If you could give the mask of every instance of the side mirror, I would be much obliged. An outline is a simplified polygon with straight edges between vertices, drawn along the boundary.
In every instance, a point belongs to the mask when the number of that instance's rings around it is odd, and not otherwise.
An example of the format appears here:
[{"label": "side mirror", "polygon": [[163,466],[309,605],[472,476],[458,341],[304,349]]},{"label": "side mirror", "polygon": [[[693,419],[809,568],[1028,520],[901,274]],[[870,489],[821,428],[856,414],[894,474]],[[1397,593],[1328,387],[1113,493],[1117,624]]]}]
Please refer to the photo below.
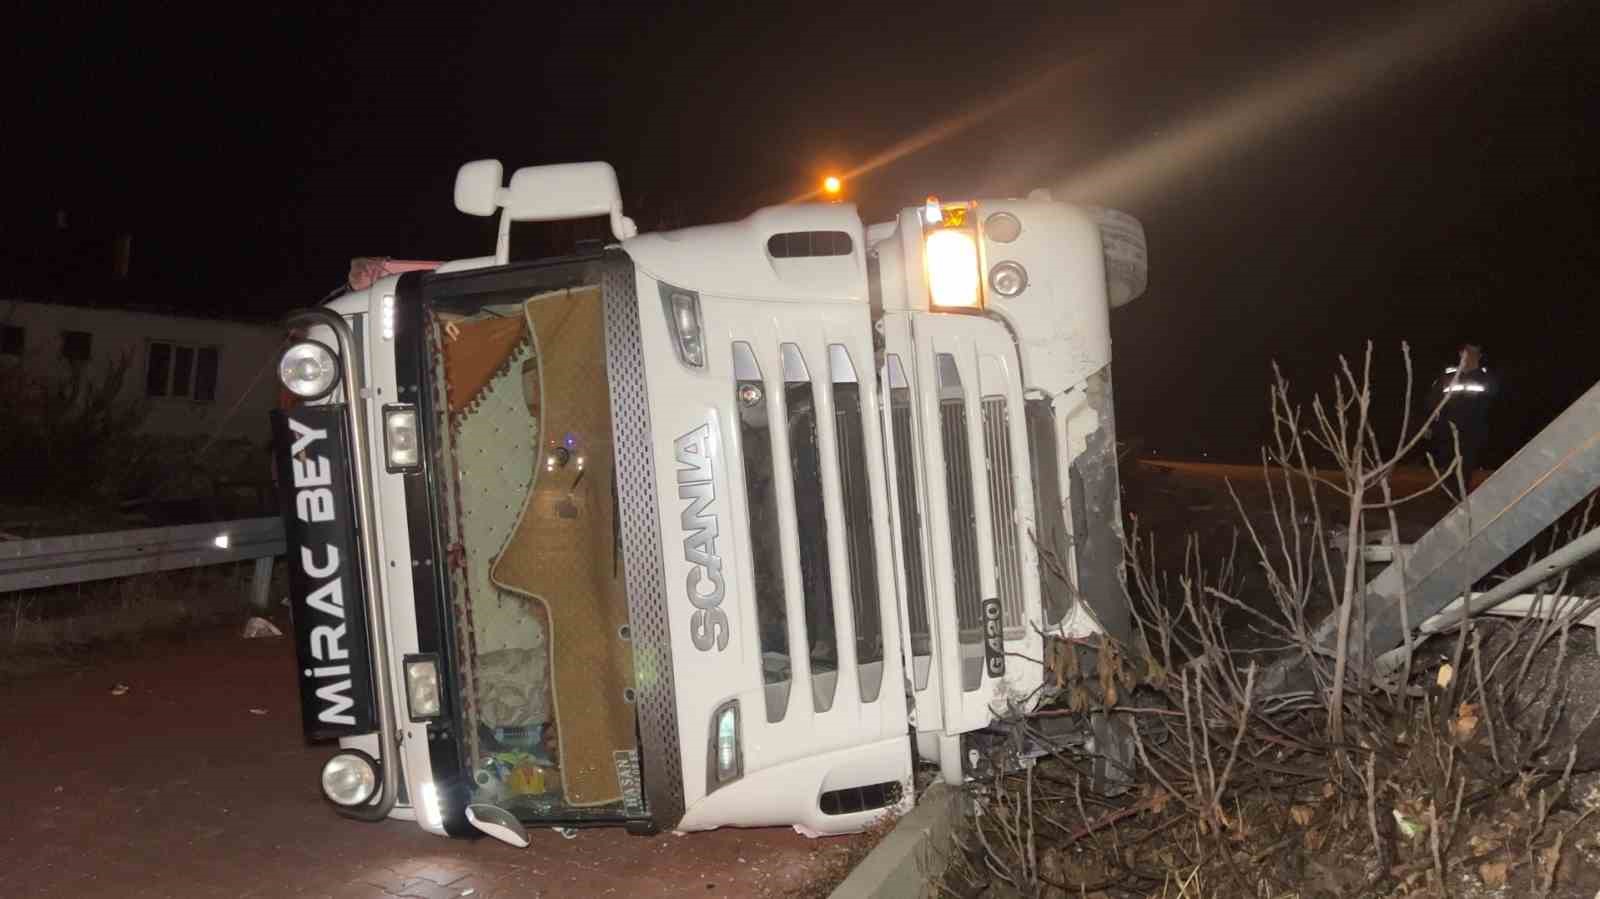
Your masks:
[{"label": "side mirror", "polygon": [[604,161],[524,167],[514,172],[505,195],[504,206],[508,217],[516,221],[552,221],[605,215],[610,217],[613,234],[621,241],[636,235],[634,223],[622,215],[622,202],[615,170]]},{"label": "side mirror", "polygon": [[468,805],[466,812],[468,820],[475,828],[484,833],[518,848],[525,848],[531,843],[526,829],[514,815],[494,805],[474,803]]},{"label": "side mirror", "polygon": [[454,204],[459,211],[473,216],[486,217],[495,214],[500,207],[504,183],[502,163],[498,160],[487,159],[468,162],[459,168],[454,187]]},{"label": "side mirror", "polygon": [[459,167],[454,189],[455,206],[463,213],[486,218],[500,211],[495,258],[497,265],[509,262],[510,226],[515,221],[554,221],[604,215],[609,218],[612,232],[618,240],[626,240],[638,234],[634,222],[625,216],[615,171],[605,161],[525,167],[514,172],[508,185],[503,185],[503,167],[499,160],[476,160]]}]

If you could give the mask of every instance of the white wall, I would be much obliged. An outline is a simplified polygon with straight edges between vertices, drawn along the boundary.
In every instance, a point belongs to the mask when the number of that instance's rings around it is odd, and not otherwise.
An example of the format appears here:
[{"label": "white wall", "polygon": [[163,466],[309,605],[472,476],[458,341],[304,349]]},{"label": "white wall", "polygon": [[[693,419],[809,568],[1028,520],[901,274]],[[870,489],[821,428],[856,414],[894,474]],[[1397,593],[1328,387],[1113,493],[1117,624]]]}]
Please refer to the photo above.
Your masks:
[{"label": "white wall", "polygon": [[[273,326],[164,315],[107,308],[95,308],[0,299],[0,324],[23,327],[25,344],[20,362],[28,371],[52,376],[69,374],[71,366],[62,356],[62,331],[85,331],[93,335],[89,365],[96,373],[126,353],[131,362],[123,394],[130,399],[147,399],[149,411],[144,428],[151,433],[245,438],[262,444],[269,439],[268,412],[277,404],[277,383],[273,368],[284,331]],[[209,402],[169,397],[145,397],[149,345],[152,340],[220,349],[215,399]],[[0,378],[6,364],[19,362],[17,357],[0,355]]]}]

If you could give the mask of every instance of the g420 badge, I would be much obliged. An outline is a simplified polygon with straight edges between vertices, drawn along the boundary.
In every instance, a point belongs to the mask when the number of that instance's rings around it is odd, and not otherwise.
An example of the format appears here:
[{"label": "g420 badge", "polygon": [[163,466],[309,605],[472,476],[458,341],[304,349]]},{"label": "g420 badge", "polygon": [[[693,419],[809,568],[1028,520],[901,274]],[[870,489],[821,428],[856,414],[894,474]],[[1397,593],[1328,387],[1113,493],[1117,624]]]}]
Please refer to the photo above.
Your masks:
[{"label": "g420 badge", "polygon": [[990,677],[1004,676],[1005,670],[1004,640],[1001,604],[998,598],[987,598],[982,601],[981,609],[983,618],[984,638],[984,654],[986,671]]}]

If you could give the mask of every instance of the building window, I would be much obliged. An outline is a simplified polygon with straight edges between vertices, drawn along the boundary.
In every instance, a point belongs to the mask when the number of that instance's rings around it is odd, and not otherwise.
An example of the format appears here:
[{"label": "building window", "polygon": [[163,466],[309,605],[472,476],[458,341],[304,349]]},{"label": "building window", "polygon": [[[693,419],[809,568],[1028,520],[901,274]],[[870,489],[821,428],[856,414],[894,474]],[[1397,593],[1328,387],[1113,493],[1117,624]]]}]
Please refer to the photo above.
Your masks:
[{"label": "building window", "polygon": [[218,371],[219,355],[217,347],[200,347],[152,340],[148,345],[146,375],[146,394],[151,397],[171,397],[209,403],[215,399]]},{"label": "building window", "polygon": [[195,387],[193,397],[196,401],[211,402],[215,400],[218,380],[219,354],[218,347],[207,346],[197,349],[197,368],[195,376]]},{"label": "building window", "polygon": [[92,334],[85,331],[62,331],[62,358],[74,362],[86,362],[90,360],[92,353]]},{"label": "building window", "polygon": [[0,329],[0,355],[15,356],[23,356],[25,342],[25,332],[23,326],[9,325],[2,325]]}]

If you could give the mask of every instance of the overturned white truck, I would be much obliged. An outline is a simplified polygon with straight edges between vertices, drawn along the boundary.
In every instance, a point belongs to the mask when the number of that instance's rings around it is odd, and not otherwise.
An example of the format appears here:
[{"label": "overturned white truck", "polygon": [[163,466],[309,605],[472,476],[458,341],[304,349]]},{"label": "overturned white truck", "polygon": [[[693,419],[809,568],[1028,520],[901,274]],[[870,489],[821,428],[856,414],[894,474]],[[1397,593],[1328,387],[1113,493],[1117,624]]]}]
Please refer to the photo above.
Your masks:
[{"label": "overturned white truck", "polygon": [[[528,826],[624,825],[637,832],[786,824],[808,833],[849,832],[906,803],[917,757],[961,780],[969,736],[1007,707],[1039,701],[1045,635],[1126,634],[1110,377],[1109,310],[1144,291],[1144,240],[1137,221],[1114,212],[1073,208],[1038,192],[1028,199],[919,203],[887,223],[864,226],[852,204],[794,204],[761,210],[738,222],[640,236],[623,212],[614,172],[604,162],[523,168],[504,186],[499,162],[468,163],[455,184],[459,210],[501,217],[497,254],[392,276],[293,315],[278,374],[292,400],[274,416],[306,734],[339,742],[322,773],[322,791],[343,815],[409,818],[435,834],[490,833],[520,844]],[[510,223],[608,216],[617,243],[569,258],[508,263]]]}]

